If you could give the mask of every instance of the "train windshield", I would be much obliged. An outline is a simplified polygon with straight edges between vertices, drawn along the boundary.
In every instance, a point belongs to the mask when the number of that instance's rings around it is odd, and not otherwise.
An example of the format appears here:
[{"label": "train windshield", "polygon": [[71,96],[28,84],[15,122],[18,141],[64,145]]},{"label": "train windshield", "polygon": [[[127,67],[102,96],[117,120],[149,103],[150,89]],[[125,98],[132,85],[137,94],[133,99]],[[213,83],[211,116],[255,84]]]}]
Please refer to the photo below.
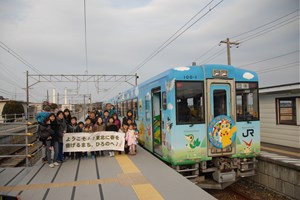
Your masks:
[{"label": "train windshield", "polygon": [[176,84],[176,106],[177,124],[187,124],[204,123],[204,108],[203,87],[203,82],[197,81],[192,82],[184,81],[177,81]]},{"label": "train windshield", "polygon": [[259,120],[258,111],[258,84],[256,83],[236,83],[236,103],[237,121],[248,121]]},{"label": "train windshield", "polygon": [[214,90],[213,94],[214,110],[214,115],[215,117],[219,115],[227,115],[227,105],[226,90]]}]

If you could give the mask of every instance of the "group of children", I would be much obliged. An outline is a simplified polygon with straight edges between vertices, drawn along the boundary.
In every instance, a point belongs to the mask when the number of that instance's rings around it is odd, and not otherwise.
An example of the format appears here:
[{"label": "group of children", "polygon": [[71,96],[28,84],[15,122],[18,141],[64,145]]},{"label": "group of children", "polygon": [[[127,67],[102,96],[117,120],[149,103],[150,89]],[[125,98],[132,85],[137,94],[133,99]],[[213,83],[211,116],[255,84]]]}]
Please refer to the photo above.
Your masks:
[{"label": "group of children", "polygon": [[[134,121],[133,113],[130,109],[127,113],[127,116],[122,119],[122,124],[117,115],[112,108],[112,104],[107,104],[106,109],[103,113],[103,116],[97,116],[101,114],[99,114],[94,111],[89,112],[85,119],[85,123],[81,122],[77,122],[77,117],[72,117],[70,112],[67,108],[63,111],[59,111],[55,114],[47,111],[39,114],[36,117],[39,123],[38,134],[40,139],[43,143],[46,148],[46,155],[43,161],[47,161],[50,167],[58,166],[60,162],[62,162],[69,158],[73,159],[77,159],[88,156],[88,152],[73,152],[69,153],[67,152],[63,153],[63,137],[64,133],[74,133],[85,132],[87,133],[103,131],[111,131],[120,132],[124,133],[125,141],[125,146],[124,150],[125,154],[135,155],[138,136],[138,132],[137,127]],[[104,155],[106,151],[92,151],[90,154],[92,158],[100,155]],[[114,156],[114,151],[108,151],[109,156]],[[53,150],[53,161],[51,158],[51,153]],[[45,115],[43,120],[41,120],[41,115]],[[122,154],[121,150],[119,153]]]}]

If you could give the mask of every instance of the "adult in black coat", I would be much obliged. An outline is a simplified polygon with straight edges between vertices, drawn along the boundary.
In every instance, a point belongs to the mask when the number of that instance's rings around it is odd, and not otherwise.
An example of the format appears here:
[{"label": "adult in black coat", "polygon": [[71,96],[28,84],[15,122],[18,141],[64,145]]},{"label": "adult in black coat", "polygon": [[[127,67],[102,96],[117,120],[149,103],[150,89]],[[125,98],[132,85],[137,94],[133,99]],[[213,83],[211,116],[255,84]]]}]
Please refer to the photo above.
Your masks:
[{"label": "adult in black coat", "polygon": [[71,119],[72,119],[70,110],[69,109],[65,109],[63,112],[64,118],[66,122],[67,125],[70,125],[71,123]]},{"label": "adult in black coat", "polygon": [[54,163],[53,165],[51,158],[52,138],[52,135],[54,135],[54,131],[51,128],[50,123],[50,119],[48,118],[46,118],[42,124],[39,124],[38,128],[37,133],[39,137],[39,140],[42,141],[46,148],[46,158],[49,165],[49,167],[53,168],[54,167]]},{"label": "adult in black coat", "polygon": [[[113,117],[109,117],[109,120],[106,127],[106,131],[111,131],[118,132],[118,128],[114,123],[114,119]],[[114,151],[109,151],[109,156],[113,157],[114,155]]]}]

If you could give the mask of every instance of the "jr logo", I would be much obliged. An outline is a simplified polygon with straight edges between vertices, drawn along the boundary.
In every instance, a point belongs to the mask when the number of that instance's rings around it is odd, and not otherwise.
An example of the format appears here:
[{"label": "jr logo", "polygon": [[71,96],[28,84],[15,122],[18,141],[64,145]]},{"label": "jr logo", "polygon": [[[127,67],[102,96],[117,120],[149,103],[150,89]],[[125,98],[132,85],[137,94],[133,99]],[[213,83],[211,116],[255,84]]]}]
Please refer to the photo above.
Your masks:
[{"label": "jr logo", "polygon": [[254,130],[252,129],[247,129],[247,133],[245,134],[246,133],[242,133],[243,137],[248,137],[249,135],[250,134],[253,138],[254,134]]}]

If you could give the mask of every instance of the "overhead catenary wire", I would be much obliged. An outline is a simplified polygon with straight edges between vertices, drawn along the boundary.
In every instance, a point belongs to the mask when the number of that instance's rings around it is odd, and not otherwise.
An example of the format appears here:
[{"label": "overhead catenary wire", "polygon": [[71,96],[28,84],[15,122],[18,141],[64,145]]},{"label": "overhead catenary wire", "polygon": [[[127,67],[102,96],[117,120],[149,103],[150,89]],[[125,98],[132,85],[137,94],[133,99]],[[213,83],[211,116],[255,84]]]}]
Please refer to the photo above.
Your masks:
[{"label": "overhead catenary wire", "polygon": [[[164,46],[165,45],[170,41],[185,27],[194,19],[205,9],[215,0],[213,0],[211,1],[207,4],[200,10],[194,15],[183,25],[173,34],[164,42],[155,50],[142,62],[140,63],[142,63],[153,56],[154,54],[159,53]],[[134,73],[139,69],[134,69],[132,73]],[[140,66],[138,64],[138,66],[136,68]]]},{"label": "overhead catenary wire", "polygon": [[295,62],[285,64],[276,66],[272,66],[271,68],[268,68],[261,70],[256,71],[256,72],[261,74],[264,73],[270,72],[272,71],[276,71],[284,69],[286,69],[294,67],[299,67],[299,61],[295,61]]},{"label": "overhead catenary wire", "polygon": [[[213,10],[220,4],[224,1],[222,0],[219,1],[211,7],[210,6],[209,10],[199,17],[194,21],[192,20],[194,19],[204,10],[211,5],[214,0],[212,0],[207,4],[199,11],[194,15],[182,26],[164,42],[157,48],[147,57],[131,71],[130,72],[129,74],[134,74],[157,55],[160,53],[167,47],[183,34],[193,26],[207,15]],[[110,92],[120,85],[121,84],[116,84],[110,88]],[[192,23],[189,25],[187,24]]]},{"label": "overhead catenary wire", "polygon": [[[295,21],[295,20],[299,20],[299,13],[298,15],[299,10],[300,9],[297,9],[276,19],[259,26],[255,28],[236,35],[229,38],[235,38],[239,41],[240,45],[242,43],[249,42],[247,41],[252,40],[260,36],[270,32],[277,29],[289,24]],[[210,49],[202,54],[203,55],[198,56],[198,58],[194,59],[196,61],[212,52],[212,50],[216,48],[217,44]],[[217,51],[217,52],[209,56],[211,57],[208,58],[213,58],[209,60],[212,60],[217,57],[218,57],[218,53],[221,51]],[[244,37],[245,38],[239,39],[237,38],[248,34],[253,32],[255,31],[259,31],[255,33]],[[288,17],[295,14],[296,14],[297,12],[297,15],[296,16]],[[274,24],[270,27],[271,24]],[[285,18],[289,17],[288,19]],[[277,22],[276,24],[273,23]],[[261,30],[258,29],[263,29]]]},{"label": "overhead catenary wire", "polygon": [[0,87],[0,93],[6,94],[7,95],[11,95],[20,94],[22,93],[17,93],[8,91],[4,89],[1,89]]},{"label": "overhead catenary wire", "polygon": [[271,24],[280,20],[295,13],[298,13],[299,11],[299,9],[298,9],[294,11],[278,18],[269,22],[259,26],[255,28],[239,34],[231,37],[231,39],[233,39],[239,37],[243,35],[245,35],[259,29]]},{"label": "overhead catenary wire", "polygon": [[289,53],[284,54],[269,58],[261,60],[246,64],[238,66],[238,68],[246,68],[244,67],[248,66],[256,64],[267,61],[275,59],[289,55],[294,54],[300,51],[298,50],[294,50],[296,51],[287,52]]},{"label": "overhead catenary wire", "polygon": [[[0,66],[2,67],[3,71],[2,70],[2,75],[3,75],[5,76],[1,78],[3,79],[7,79],[5,80],[8,84],[9,83],[12,85],[21,89],[23,89],[21,85],[15,81],[16,75],[10,71],[6,65],[4,65],[0,60]],[[7,74],[7,76],[4,75]]]},{"label": "overhead catenary wire", "polygon": [[[11,55],[22,63],[26,66],[31,69],[36,73],[38,74],[42,74],[42,72],[35,67],[25,59],[19,54],[15,51],[9,47],[4,42],[0,41],[0,47]],[[53,82],[49,80],[50,84],[54,85],[52,86],[59,89],[60,89],[60,88],[56,86]],[[42,88],[41,85],[40,87]]]},{"label": "overhead catenary wire", "polygon": [[[168,39],[168,42],[164,42],[164,45],[161,45],[161,47],[157,49],[148,57],[136,67],[134,69],[131,73],[135,73],[146,64],[151,60],[158,54],[172,43],[179,37],[193,26],[202,19],[208,14],[221,3],[224,1],[222,0],[221,0],[207,11],[191,24],[188,26],[182,31],[175,36],[175,34],[172,39]],[[211,2],[210,2],[204,7],[205,8],[200,10],[203,10],[209,6],[211,5]],[[182,27],[179,29],[182,30]]]},{"label": "overhead catenary wire", "polygon": [[[10,70],[11,66],[7,66],[7,65],[0,61],[0,65],[2,69],[2,75],[3,75],[2,79],[7,83],[19,89],[24,90],[24,88],[24,86],[21,86],[18,81],[17,83],[15,80],[21,80],[21,78],[17,77],[17,75],[13,72]],[[37,90],[37,93],[39,96],[44,95],[39,91],[41,90]],[[25,95],[25,91],[24,91],[24,95]],[[43,87],[41,86],[40,86],[41,88]]]},{"label": "overhead catenary wire", "polygon": [[195,59],[193,60],[196,61],[201,60],[199,59],[203,57],[212,51],[217,47],[219,46],[217,44],[213,46],[207,51]]},{"label": "overhead catenary wire", "polygon": [[6,51],[14,57],[21,62],[26,66],[33,70],[33,71],[37,73],[41,73],[41,72],[28,62],[21,56],[13,50],[10,48],[4,43],[0,41],[0,47]]},{"label": "overhead catenary wire", "polygon": [[284,21],[285,22],[280,22],[280,23],[267,28],[256,33],[246,37],[239,40],[237,40],[241,43],[245,43],[245,42],[253,39],[270,32],[280,28],[293,22],[299,20],[299,17],[294,17],[289,19]]},{"label": "overhead catenary wire", "polygon": [[221,49],[217,52],[205,60],[200,63],[205,63],[209,62],[214,59],[223,54],[226,52],[226,47],[222,48],[224,49]]}]

